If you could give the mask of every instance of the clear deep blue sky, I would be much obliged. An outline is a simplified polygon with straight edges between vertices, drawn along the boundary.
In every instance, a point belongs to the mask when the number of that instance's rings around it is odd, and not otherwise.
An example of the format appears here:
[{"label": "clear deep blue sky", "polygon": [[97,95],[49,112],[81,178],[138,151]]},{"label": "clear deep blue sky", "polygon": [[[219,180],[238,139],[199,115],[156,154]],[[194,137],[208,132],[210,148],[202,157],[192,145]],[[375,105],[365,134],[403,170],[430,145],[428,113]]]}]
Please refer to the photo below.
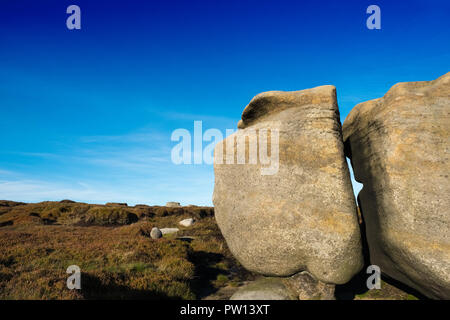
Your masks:
[{"label": "clear deep blue sky", "polygon": [[[171,131],[180,127],[193,131],[193,120],[203,120],[203,128],[234,129],[244,107],[254,95],[267,90],[299,90],[327,84],[336,85],[342,122],[356,103],[382,96],[395,82],[432,80],[450,70],[450,1],[280,1],[212,1],[106,1],[62,0],[48,1],[0,0],[0,198],[27,202],[67,199],[97,203],[113,201],[154,204],[177,201],[187,204],[211,204],[214,177],[211,165],[173,165],[169,154],[175,143],[170,140]],[[67,30],[66,25],[66,7],[75,3],[81,7],[81,30]],[[368,30],[366,8],[374,3],[381,8],[381,30]]]}]

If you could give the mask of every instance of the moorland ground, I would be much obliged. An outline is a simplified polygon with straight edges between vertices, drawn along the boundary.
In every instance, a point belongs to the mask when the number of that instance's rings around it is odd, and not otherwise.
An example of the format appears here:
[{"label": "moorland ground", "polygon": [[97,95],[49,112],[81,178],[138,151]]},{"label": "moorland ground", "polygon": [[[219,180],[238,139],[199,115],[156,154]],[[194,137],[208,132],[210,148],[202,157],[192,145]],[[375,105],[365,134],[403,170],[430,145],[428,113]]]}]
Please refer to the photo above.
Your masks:
[{"label": "moorland ground", "polygon": [[[130,207],[123,204],[94,205],[64,200],[57,202],[44,202],[31,204],[9,201],[0,201],[0,299],[228,299],[240,286],[259,277],[242,267],[232,255],[214,220],[214,208],[191,206],[176,208],[140,205]],[[362,273],[348,284],[335,289],[339,299],[416,299],[413,295],[383,281],[381,290],[367,290],[364,286],[366,276]],[[67,277],[66,268],[75,264],[81,268],[81,290],[69,290],[66,285]],[[154,226],[161,228],[180,228],[178,232],[164,235],[161,239],[151,239],[150,232]],[[179,226],[179,221],[186,218],[193,218],[197,221],[190,227]]]}]

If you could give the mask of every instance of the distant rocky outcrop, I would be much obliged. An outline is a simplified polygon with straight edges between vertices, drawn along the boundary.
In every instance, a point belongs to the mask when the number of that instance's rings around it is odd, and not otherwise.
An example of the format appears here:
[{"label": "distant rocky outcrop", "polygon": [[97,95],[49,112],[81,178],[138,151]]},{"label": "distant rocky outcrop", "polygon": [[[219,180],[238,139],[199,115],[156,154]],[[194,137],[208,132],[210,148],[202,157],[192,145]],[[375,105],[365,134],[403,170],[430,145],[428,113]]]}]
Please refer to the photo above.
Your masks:
[{"label": "distant rocky outcrop", "polygon": [[181,204],[178,202],[167,202],[166,205],[166,207],[181,207]]},{"label": "distant rocky outcrop", "polygon": [[351,158],[356,180],[361,182],[364,186],[358,197],[367,232],[367,237],[371,263],[378,265],[383,273],[416,289],[431,298],[450,299],[450,180],[450,72],[434,81],[399,83],[395,85],[381,98],[359,104],[350,113],[344,123],[343,130],[347,156]]},{"label": "distant rocky outcrop", "polygon": [[[238,131],[218,144],[215,149],[215,185],[213,198],[216,219],[230,249],[237,259],[249,270],[268,276],[290,276],[307,269],[317,280],[327,283],[341,284],[346,282],[362,268],[363,262],[358,222],[354,197],[344,151],[335,86],[323,86],[306,90],[291,92],[272,91],[260,94],[253,98],[243,112]],[[277,170],[267,173],[262,170],[267,164],[260,159],[255,163],[250,162],[250,144],[257,141],[259,153],[266,141],[268,154],[278,152]],[[236,161],[240,140],[247,146],[244,165]],[[266,140],[257,135],[267,129]],[[231,152],[233,163],[227,163],[227,157]],[[279,141],[272,140],[278,133]]]}]

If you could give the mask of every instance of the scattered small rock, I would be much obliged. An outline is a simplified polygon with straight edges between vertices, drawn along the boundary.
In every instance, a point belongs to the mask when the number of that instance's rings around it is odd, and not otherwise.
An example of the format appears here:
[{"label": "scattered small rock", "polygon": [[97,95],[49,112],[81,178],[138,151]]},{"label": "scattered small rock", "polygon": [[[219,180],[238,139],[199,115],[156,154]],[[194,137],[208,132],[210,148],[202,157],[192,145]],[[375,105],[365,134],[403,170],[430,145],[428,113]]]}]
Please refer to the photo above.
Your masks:
[{"label": "scattered small rock", "polygon": [[161,228],[160,230],[163,236],[164,235],[178,232],[180,230],[177,228]]},{"label": "scattered small rock", "polygon": [[162,233],[160,229],[156,227],[153,227],[151,231],[150,235],[152,239],[158,239],[162,237]]},{"label": "scattered small rock", "polygon": [[179,222],[179,224],[185,227],[188,227],[193,225],[195,221],[193,218],[188,218],[186,219],[185,219]]}]

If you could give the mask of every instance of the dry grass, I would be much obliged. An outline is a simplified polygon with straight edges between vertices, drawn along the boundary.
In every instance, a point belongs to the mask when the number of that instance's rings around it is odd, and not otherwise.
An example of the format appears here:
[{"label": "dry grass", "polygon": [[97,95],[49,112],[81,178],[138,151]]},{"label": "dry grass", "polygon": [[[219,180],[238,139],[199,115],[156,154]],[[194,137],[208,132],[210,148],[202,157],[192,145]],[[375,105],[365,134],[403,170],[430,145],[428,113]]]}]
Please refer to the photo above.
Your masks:
[{"label": "dry grass", "polygon": [[[239,281],[247,275],[231,255],[215,223],[212,208],[196,207],[171,208],[142,206],[130,207],[115,205],[102,206],[68,202],[46,202],[35,204],[26,204],[0,201],[0,272],[0,299],[190,299],[201,298],[227,284],[214,282],[219,274],[225,274],[234,281]],[[78,265],[82,272],[82,290],[69,290],[66,286],[67,277],[66,270],[69,265]],[[148,236],[152,226],[165,227],[180,227],[179,234],[153,240]],[[178,221],[192,216],[198,220],[192,227],[186,228],[179,226]]]}]

